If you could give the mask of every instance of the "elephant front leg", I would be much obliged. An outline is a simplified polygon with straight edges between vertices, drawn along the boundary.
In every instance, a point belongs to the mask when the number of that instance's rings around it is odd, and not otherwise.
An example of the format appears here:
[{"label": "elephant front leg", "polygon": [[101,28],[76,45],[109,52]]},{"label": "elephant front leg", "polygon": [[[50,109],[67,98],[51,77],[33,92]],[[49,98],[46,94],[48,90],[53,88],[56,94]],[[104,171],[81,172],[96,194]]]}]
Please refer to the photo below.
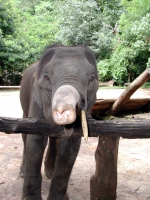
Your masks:
[{"label": "elephant front leg", "polygon": [[28,135],[26,141],[26,148],[25,163],[24,176],[24,180],[22,196],[22,200],[42,200],[41,193],[41,183],[42,179],[41,174],[41,167],[42,163],[43,155],[47,142],[47,137],[43,136],[35,135]]},{"label": "elephant front leg", "polygon": [[54,138],[50,137],[52,138],[49,137],[49,143],[45,159],[44,163],[44,167],[45,175],[50,179],[51,179],[55,168],[56,154],[57,156],[58,143],[59,139],[58,138]]},{"label": "elephant front leg", "polygon": [[94,174],[91,178],[90,184],[91,194],[91,200],[116,200],[116,196],[117,178],[117,162],[118,152],[119,138],[115,137],[101,136],[99,136],[99,141],[98,146],[95,153],[96,166],[95,175]]},{"label": "elephant front leg", "polygon": [[79,151],[80,146],[81,142],[81,137],[77,137],[77,138],[70,136],[72,137],[66,138],[60,138],[58,149],[58,152],[56,160],[55,169],[52,177],[50,189],[49,194],[47,200],[68,200],[69,198],[67,194],[67,191],[68,183],[73,166]]}]

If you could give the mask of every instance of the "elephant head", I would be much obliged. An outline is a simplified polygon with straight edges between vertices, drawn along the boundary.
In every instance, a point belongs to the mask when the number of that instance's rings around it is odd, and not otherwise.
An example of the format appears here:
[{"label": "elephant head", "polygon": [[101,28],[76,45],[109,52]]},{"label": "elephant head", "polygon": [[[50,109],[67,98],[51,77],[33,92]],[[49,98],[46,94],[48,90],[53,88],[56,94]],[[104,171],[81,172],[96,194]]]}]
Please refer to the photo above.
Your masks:
[{"label": "elephant head", "polygon": [[[70,47],[62,46],[54,45],[56,46],[51,46],[46,49],[43,55],[38,63],[38,67],[37,72],[35,76],[34,87],[34,99],[42,110],[47,121],[54,124],[63,125],[65,130],[66,134],[71,135],[73,131],[73,125],[75,121],[81,117],[81,112],[84,119],[90,115],[91,108],[94,103],[96,99],[96,92],[98,88],[98,77],[95,59],[93,52],[86,47],[82,46],[76,46]],[[84,129],[87,129],[85,125],[83,125]]]}]

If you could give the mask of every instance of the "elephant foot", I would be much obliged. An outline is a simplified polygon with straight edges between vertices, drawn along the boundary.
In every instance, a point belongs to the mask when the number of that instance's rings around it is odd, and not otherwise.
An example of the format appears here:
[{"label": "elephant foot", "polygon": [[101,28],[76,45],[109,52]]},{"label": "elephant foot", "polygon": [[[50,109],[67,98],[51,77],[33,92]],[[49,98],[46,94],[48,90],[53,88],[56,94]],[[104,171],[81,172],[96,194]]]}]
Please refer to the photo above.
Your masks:
[{"label": "elephant foot", "polygon": [[50,168],[52,169],[47,169],[45,166],[44,170],[45,174],[47,177],[47,178],[51,179],[54,171],[54,169]]}]

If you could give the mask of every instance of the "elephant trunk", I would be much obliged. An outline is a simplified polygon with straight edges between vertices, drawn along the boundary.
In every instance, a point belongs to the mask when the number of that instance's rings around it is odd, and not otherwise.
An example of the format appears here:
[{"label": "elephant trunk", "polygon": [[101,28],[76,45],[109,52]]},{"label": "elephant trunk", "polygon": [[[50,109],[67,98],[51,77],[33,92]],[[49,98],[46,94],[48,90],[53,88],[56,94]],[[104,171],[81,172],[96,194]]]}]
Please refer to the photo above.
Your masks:
[{"label": "elephant trunk", "polygon": [[[64,130],[67,136],[68,134],[68,136],[72,135],[73,131],[73,127],[71,127],[66,125],[71,124],[76,120],[76,109],[77,105],[81,100],[80,94],[78,92],[73,86],[67,85],[65,85],[58,88],[54,95],[52,103],[52,116],[55,123],[59,125],[64,125]],[[86,115],[84,110],[82,110],[81,113],[81,117],[83,133],[84,137],[87,143],[88,137],[88,131]]]},{"label": "elephant trunk", "polygon": [[80,96],[77,90],[72,86],[68,85],[64,85],[57,89],[57,90],[54,95],[52,103],[52,116],[55,123],[59,125],[65,125],[70,124],[74,122],[76,118],[76,106],[79,102],[80,100]]}]

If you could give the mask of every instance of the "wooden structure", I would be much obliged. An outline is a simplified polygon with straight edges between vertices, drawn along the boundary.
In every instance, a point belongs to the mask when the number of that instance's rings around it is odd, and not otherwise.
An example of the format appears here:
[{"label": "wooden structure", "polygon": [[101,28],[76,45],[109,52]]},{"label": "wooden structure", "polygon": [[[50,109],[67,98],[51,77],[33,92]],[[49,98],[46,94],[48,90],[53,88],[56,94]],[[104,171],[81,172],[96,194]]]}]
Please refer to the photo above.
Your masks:
[{"label": "wooden structure", "polygon": [[[137,120],[133,119],[123,120],[115,119],[117,120],[99,120],[89,119],[88,122],[89,133],[89,137],[96,137],[101,136],[112,137],[121,137],[130,139],[141,138],[150,138],[150,124],[149,120]],[[53,137],[63,137],[64,135],[64,131],[63,127],[59,126],[55,127],[56,128],[51,127],[49,123],[44,120],[37,119],[13,118],[0,117],[0,132],[4,132],[8,134],[18,134],[22,133],[27,134],[38,134],[47,135]],[[76,137],[79,136],[83,136],[83,134],[82,130],[80,126],[75,126],[73,135]]]},{"label": "wooden structure", "polygon": [[[90,136],[92,137],[99,136],[99,140],[97,148],[95,154],[96,165],[95,174],[91,178],[90,184],[91,196],[91,200],[116,200],[117,174],[117,162],[118,152],[119,138],[120,136],[128,138],[150,138],[150,125],[149,120],[137,121],[133,120],[129,121],[111,121],[113,120],[96,121],[92,119],[88,121]],[[150,100],[149,96],[143,100],[144,99],[139,99],[138,102],[130,99],[131,95],[143,84],[150,78],[150,69],[148,68],[134,81],[127,88],[120,96],[119,98],[111,100],[105,102],[105,99],[99,99],[93,107],[92,112],[93,115],[98,112],[104,111],[104,115],[108,117],[112,115],[115,116],[119,112],[126,107],[130,108],[144,106],[148,104]],[[53,129],[46,121],[34,119],[20,119],[4,118],[0,118],[0,131],[8,133],[45,134],[49,135],[52,137],[63,137],[63,131],[62,127],[58,126],[57,128]],[[75,126],[74,136],[81,136],[82,132],[79,127],[80,126]]]},{"label": "wooden structure", "polygon": [[[90,184],[91,188],[91,198],[92,200],[96,199],[101,200],[116,200],[117,195],[116,191],[117,187],[117,163],[118,155],[119,137],[115,136],[116,137],[111,136],[113,137],[99,136],[99,141],[95,154],[96,167],[95,174],[92,176]],[[134,92],[148,80],[150,79],[150,68],[147,68],[141,75],[134,80],[106,112],[106,116],[113,115],[113,116],[117,115],[122,108],[128,101]]]},{"label": "wooden structure", "polygon": [[[117,99],[122,95],[125,90],[126,89],[108,89],[106,90],[99,90],[97,94],[98,101],[97,99],[96,103],[93,106],[92,111],[92,115],[96,118],[100,118],[97,116],[105,116],[108,111],[112,106]],[[138,89],[130,98],[125,104],[121,106],[121,112],[131,112],[133,111],[145,109],[148,105],[150,101],[150,89]]]}]

